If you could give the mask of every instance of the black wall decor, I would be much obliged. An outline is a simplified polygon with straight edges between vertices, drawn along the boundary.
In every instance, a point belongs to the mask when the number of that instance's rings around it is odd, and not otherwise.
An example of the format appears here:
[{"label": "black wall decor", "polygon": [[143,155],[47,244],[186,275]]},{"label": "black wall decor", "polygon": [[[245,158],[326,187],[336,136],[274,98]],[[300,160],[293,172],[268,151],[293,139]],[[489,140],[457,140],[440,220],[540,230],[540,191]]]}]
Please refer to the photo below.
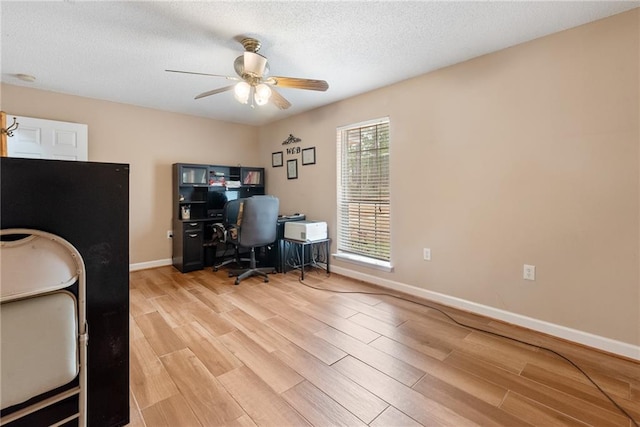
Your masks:
[{"label": "black wall decor", "polygon": [[315,164],[316,160],[315,147],[309,147],[311,148],[306,148],[302,150],[302,165],[308,165]]},{"label": "black wall decor", "polygon": [[281,145],[286,145],[294,143],[298,143],[301,142],[301,138],[295,137],[294,135],[290,134],[289,133],[289,137],[281,143],[283,144]]},{"label": "black wall decor", "polygon": [[297,179],[298,177],[298,172],[297,159],[292,159],[287,161],[287,178],[290,179]]}]

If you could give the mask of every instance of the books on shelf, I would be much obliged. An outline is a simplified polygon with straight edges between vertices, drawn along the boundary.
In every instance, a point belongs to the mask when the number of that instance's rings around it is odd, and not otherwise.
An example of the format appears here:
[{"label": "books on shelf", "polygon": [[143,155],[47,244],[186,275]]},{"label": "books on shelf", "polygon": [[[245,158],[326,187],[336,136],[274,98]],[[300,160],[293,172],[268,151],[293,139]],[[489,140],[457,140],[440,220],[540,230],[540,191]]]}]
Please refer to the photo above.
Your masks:
[{"label": "books on shelf", "polygon": [[262,171],[258,170],[251,170],[243,171],[241,177],[236,175],[226,173],[220,171],[210,170],[208,182],[209,186],[233,188],[238,188],[244,185],[262,185],[263,182]]},{"label": "books on shelf", "polygon": [[260,171],[248,171],[244,176],[243,180],[243,184],[248,185],[255,185],[260,184],[261,179],[261,175]]},{"label": "books on shelf", "polygon": [[212,169],[209,173],[209,185],[212,186],[226,186],[226,181],[225,174],[226,173],[213,170]]}]

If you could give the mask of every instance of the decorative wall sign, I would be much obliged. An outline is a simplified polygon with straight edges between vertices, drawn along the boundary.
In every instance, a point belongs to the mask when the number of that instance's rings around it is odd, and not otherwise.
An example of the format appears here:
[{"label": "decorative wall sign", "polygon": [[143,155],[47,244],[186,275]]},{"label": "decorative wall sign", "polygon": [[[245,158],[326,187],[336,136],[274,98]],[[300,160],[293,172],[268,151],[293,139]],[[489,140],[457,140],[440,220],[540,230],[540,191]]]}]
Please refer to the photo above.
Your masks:
[{"label": "decorative wall sign", "polygon": [[272,153],[272,167],[282,167],[283,165],[283,153],[284,152],[281,151]]},{"label": "decorative wall sign", "polygon": [[306,148],[302,150],[302,165],[309,165],[314,164],[316,163],[315,154],[315,147],[309,147],[311,148]]},{"label": "decorative wall sign", "polygon": [[290,179],[297,179],[298,177],[297,163],[297,159],[287,160],[287,178]]},{"label": "decorative wall sign", "polygon": [[288,144],[301,142],[301,139],[296,137],[291,134],[290,134],[288,138],[284,141],[283,140],[282,145],[288,145]]},{"label": "decorative wall sign", "polygon": [[287,155],[299,154],[301,152],[301,148],[299,146],[297,147],[286,148],[286,151]]}]

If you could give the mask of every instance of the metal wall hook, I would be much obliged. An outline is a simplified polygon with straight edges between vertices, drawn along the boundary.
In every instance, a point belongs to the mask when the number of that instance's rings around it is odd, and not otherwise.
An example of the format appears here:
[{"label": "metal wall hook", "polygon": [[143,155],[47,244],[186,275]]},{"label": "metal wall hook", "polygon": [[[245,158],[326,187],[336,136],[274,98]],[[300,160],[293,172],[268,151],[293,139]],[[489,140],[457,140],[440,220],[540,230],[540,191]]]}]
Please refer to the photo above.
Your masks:
[{"label": "metal wall hook", "polygon": [[16,117],[13,117],[13,123],[5,129],[6,128],[0,128],[0,133],[5,134],[9,137],[13,137],[13,135],[14,131],[18,129],[19,125],[20,124],[16,121]]}]

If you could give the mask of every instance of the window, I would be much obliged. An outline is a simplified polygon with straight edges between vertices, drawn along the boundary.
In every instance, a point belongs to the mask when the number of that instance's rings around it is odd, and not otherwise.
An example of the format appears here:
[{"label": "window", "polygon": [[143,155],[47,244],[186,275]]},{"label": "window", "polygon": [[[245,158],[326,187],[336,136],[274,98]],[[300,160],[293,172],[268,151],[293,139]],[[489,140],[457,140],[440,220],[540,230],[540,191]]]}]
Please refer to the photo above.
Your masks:
[{"label": "window", "polygon": [[340,256],[389,269],[391,253],[389,162],[390,144],[389,119],[384,118],[337,129],[338,159],[338,221],[337,248]]}]

